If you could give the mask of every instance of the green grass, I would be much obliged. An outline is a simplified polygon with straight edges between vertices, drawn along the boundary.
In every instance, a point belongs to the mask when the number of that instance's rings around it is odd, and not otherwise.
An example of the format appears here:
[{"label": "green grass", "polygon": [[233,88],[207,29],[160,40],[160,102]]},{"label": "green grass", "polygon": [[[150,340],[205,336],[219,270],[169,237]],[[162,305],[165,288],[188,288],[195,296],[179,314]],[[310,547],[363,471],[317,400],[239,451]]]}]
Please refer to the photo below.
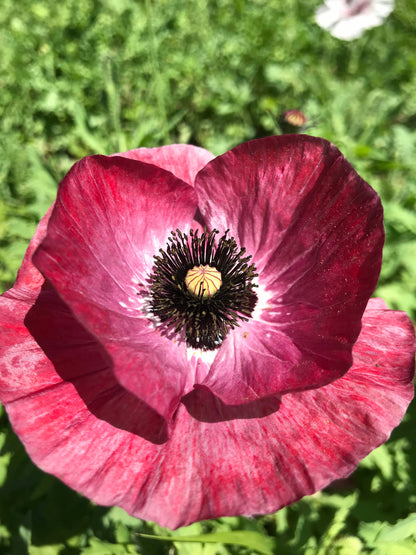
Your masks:
[{"label": "green grass", "polygon": [[[353,43],[339,41],[315,25],[313,15],[319,0],[287,0],[281,3],[263,0],[229,0],[184,2],[179,0],[92,0],[55,2],[51,0],[3,0],[0,17],[0,284],[2,291],[11,285],[34,228],[54,198],[57,184],[77,158],[94,153],[108,154],[141,146],[151,147],[174,142],[199,144],[217,155],[246,140],[282,132],[279,116],[288,109],[301,109],[308,118],[308,133],[328,138],[338,146],[359,172],[381,195],[385,209],[386,243],[383,268],[377,292],[393,308],[405,310],[416,320],[416,5],[414,0],[397,0],[395,10],[382,27],[370,30]],[[416,415],[414,407],[388,444],[366,459],[345,490],[318,494],[270,516],[254,520],[241,518],[225,519],[194,525],[185,534],[250,532],[273,538],[277,553],[337,554],[374,553],[416,553],[415,521],[407,515],[416,513],[415,444]],[[164,553],[195,554],[256,553],[250,541],[245,545],[169,543],[144,538],[137,533],[166,535],[166,531],[126,516],[122,511],[96,508],[32,465],[2,416],[0,471],[0,551],[46,555],[60,553]]]}]

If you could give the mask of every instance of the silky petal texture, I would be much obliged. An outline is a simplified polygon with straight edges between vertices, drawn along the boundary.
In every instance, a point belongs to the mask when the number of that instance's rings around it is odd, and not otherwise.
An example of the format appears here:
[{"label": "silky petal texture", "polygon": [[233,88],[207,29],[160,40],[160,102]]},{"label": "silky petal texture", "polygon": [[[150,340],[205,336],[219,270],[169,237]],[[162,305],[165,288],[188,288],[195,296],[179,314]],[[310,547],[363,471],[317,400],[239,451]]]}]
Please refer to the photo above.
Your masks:
[{"label": "silky petal texture", "polygon": [[210,160],[214,158],[213,154],[202,148],[190,145],[180,144],[175,144],[152,148],[139,148],[119,154],[120,156],[144,162],[155,165],[172,173],[180,179],[193,186],[197,174]]},{"label": "silky petal texture", "polygon": [[342,376],[351,365],[351,350],[360,330],[362,313],[375,287],[380,271],[384,234],[380,199],[371,187],[359,176],[334,145],[321,139],[296,134],[250,141],[214,159],[197,176],[195,185],[200,211],[208,228],[228,229],[239,245],[246,248],[259,274],[259,301],[255,316],[228,334],[211,366],[209,374],[201,383],[226,403],[239,404],[269,395],[321,386]]},{"label": "silky petal texture", "polygon": [[[2,334],[1,351],[2,369],[0,379],[1,400],[6,403],[33,396],[44,399],[45,392],[55,390],[59,394],[64,382],[72,382],[75,397],[77,388],[89,410],[99,418],[103,418],[115,426],[140,435],[153,442],[160,443],[167,440],[167,428],[165,420],[143,402],[121,386],[117,381],[112,370],[111,361],[102,346],[76,319],[51,286],[46,283],[37,295],[30,293],[25,295],[19,290],[11,290],[1,297],[0,301],[2,324]],[[43,410],[53,419],[55,414],[46,403]],[[102,404],[106,403],[106,411],[102,411]],[[33,367],[35,371],[29,372],[28,367]],[[81,384],[88,384],[84,389]]]},{"label": "silky petal texture", "polygon": [[[354,349],[354,364],[344,377],[320,389],[284,395],[279,403],[273,399],[261,418],[254,405],[227,407],[205,390],[197,390],[184,398],[175,415],[174,429],[170,441],[157,443],[143,438],[124,426],[122,420],[126,410],[138,427],[146,422],[147,415],[120,391],[99,355],[100,347],[93,337],[75,329],[79,325],[54,292],[46,290],[41,295],[56,297],[33,307],[26,318],[36,328],[38,345],[22,322],[23,311],[14,311],[15,336],[24,348],[20,350],[19,381],[13,387],[1,372],[0,391],[3,399],[4,387],[8,388],[7,410],[12,424],[36,464],[100,504],[121,506],[134,516],[155,521],[164,526],[175,528],[201,519],[230,515],[249,515],[272,512],[351,473],[362,458],[388,438],[391,431],[400,421],[413,394],[415,340],[413,327],[405,314],[387,310],[381,301],[371,301],[364,315],[362,331]],[[67,362],[66,353],[73,339],[81,355],[84,349],[95,350],[95,365],[90,372],[79,371]],[[62,344],[61,317],[72,335]],[[54,312],[57,325],[40,327]]]},{"label": "silky petal texture", "polygon": [[23,344],[29,339],[28,332],[22,323],[27,313],[35,303],[45,282],[44,277],[32,264],[32,256],[46,234],[47,227],[53,207],[53,205],[40,222],[25,254],[20,268],[18,272],[16,281],[13,287],[0,296],[0,325],[1,329],[0,354],[1,371],[0,376],[0,390],[2,402],[8,403],[9,393],[14,399],[17,389],[22,396],[32,392],[34,386],[40,388],[50,385],[51,379],[49,374],[44,381],[33,373],[26,373],[25,364],[18,370],[22,359],[20,355],[22,350],[33,353],[32,364],[36,366],[36,360],[42,363],[45,357],[36,344],[29,347]]},{"label": "silky petal texture", "polygon": [[153,265],[153,255],[166,245],[170,230],[179,228],[187,232],[196,210],[196,199],[192,188],[166,171],[152,165],[119,157],[94,156],[85,158],[75,165],[60,184],[57,199],[48,226],[47,235],[33,256],[34,264],[49,280],[83,325],[99,339],[112,359],[115,374],[120,384],[131,392],[169,421],[184,393],[193,387],[193,379],[189,372],[185,349],[179,350],[174,342],[162,336],[145,314],[148,276]]}]

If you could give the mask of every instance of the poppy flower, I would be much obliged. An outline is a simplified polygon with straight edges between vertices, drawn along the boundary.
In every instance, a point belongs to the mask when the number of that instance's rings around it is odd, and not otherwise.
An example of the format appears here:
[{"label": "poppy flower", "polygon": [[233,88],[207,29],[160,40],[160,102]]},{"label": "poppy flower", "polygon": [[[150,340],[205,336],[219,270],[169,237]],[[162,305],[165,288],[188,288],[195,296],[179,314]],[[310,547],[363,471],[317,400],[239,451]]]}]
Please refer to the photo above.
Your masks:
[{"label": "poppy flower", "polygon": [[349,41],[360,37],[365,30],[381,25],[383,22],[394,9],[394,0],[325,0],[323,5],[318,8],[315,14],[315,19],[318,25],[327,30],[336,38]]},{"label": "poppy flower", "polygon": [[330,142],[302,135],[289,135],[249,141],[216,158],[203,149],[182,145],[136,150],[113,156],[90,156],[76,163],[60,184],[55,205],[42,220],[30,244],[13,288],[0,297],[0,399],[5,405],[13,427],[36,464],[97,503],[120,506],[133,515],[172,528],[221,515],[252,515],[270,513],[351,473],[362,458],[388,438],[392,429],[399,423],[413,395],[414,333],[406,314],[389,310],[381,300],[370,299],[380,271],[383,240],[382,209],[378,196]]}]

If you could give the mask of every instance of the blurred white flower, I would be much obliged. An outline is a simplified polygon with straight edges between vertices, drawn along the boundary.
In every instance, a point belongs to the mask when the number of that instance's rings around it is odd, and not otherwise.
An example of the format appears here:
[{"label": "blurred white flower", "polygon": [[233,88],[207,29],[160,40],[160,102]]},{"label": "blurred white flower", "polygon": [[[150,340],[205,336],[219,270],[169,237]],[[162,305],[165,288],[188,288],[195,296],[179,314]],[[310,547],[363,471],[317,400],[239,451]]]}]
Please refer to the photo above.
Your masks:
[{"label": "blurred white flower", "polygon": [[381,25],[383,21],[392,11],[394,7],[394,0],[325,0],[324,4],[319,7],[315,13],[315,17],[317,24],[331,33],[334,37],[345,40],[352,40],[360,37],[365,30],[374,27]]}]

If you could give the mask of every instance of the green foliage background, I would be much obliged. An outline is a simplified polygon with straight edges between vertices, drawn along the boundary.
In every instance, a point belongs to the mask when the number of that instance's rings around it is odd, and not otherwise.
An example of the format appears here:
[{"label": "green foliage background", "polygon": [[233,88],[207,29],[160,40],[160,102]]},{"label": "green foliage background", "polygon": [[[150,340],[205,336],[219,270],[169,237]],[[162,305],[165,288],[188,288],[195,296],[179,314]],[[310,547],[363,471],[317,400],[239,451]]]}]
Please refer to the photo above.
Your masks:
[{"label": "green foliage background", "polygon": [[[386,242],[383,268],[377,292],[393,308],[405,310],[416,320],[416,1],[397,0],[394,12],[381,27],[367,31],[360,39],[350,42],[338,41],[314,23],[314,10],[321,0],[228,0],[184,2],[180,0],[62,0],[3,0],[0,16],[0,278],[2,291],[11,285],[34,228],[55,197],[57,184],[77,158],[94,153],[108,154],[141,146],[151,147],[174,142],[199,144],[217,155],[246,140],[283,132],[280,114],[289,109],[301,109],[308,118],[308,133],[332,140],[368,182],[380,193],[385,208]],[[266,553],[352,555],[362,553],[406,555],[416,553],[416,415],[413,407],[388,443],[371,454],[348,481],[262,519],[223,518],[171,532],[127,516],[121,509],[96,507],[32,465],[2,412],[0,440],[0,553],[18,554],[122,554],[126,553],[198,555]],[[157,535],[157,540],[141,534]]]}]

